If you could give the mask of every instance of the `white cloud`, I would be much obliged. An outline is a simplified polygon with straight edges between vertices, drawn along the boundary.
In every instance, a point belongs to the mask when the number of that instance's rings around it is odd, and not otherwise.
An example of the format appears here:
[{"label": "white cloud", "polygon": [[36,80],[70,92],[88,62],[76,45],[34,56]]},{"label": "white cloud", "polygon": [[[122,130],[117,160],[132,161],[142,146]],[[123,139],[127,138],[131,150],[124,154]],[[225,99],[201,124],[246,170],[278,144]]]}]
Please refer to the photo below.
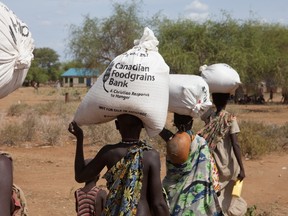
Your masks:
[{"label": "white cloud", "polygon": [[197,21],[201,21],[206,20],[209,15],[209,14],[208,12],[204,13],[201,13],[191,12],[186,14],[186,18],[190,18],[189,19]]},{"label": "white cloud", "polygon": [[203,3],[198,0],[195,0],[193,1],[188,5],[185,7],[185,10],[190,11],[207,11],[208,9],[208,5],[207,5]]},{"label": "white cloud", "polygon": [[185,17],[193,20],[200,21],[205,20],[209,15],[209,11],[208,13],[209,7],[204,3],[203,3],[199,0],[193,0],[190,4],[186,6],[184,11],[185,13]]}]

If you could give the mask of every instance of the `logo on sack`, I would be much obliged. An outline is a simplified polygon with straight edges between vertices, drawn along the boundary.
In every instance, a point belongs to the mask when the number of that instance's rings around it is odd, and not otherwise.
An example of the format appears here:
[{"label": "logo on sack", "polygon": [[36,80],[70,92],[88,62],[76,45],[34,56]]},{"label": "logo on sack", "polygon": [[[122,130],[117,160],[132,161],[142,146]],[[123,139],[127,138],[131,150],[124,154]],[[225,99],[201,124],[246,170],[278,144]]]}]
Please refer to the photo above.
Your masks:
[{"label": "logo on sack", "polygon": [[[128,88],[129,83],[136,81],[153,82],[156,80],[155,76],[150,74],[150,67],[148,66],[144,66],[140,64],[124,64],[111,62],[109,66],[107,68],[103,76],[103,87],[106,92],[110,92],[107,88],[108,86],[112,87],[117,87]],[[111,69],[114,68],[113,70]]]},{"label": "logo on sack", "polygon": [[17,44],[16,36],[15,36],[14,32],[18,32],[24,37],[28,37],[29,35],[29,30],[27,26],[22,23],[17,20],[13,20],[10,16],[11,25],[9,25],[10,34],[15,44]]},{"label": "logo on sack", "polygon": [[105,84],[109,78],[111,73],[111,71],[114,65],[114,62],[112,61],[107,68],[103,77],[103,86],[104,90],[108,93],[108,91],[105,86]]},{"label": "logo on sack", "polygon": [[208,96],[207,92],[208,92],[205,86],[202,87],[202,93],[203,91],[204,95],[203,101],[206,102],[207,102],[208,98]]}]

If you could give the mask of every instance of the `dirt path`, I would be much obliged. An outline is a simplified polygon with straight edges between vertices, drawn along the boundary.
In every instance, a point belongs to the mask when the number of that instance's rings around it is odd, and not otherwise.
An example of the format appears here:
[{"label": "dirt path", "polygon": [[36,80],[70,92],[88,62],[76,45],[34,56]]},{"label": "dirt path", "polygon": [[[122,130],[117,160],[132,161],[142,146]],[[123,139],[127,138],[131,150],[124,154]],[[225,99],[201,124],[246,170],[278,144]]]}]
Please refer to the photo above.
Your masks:
[{"label": "dirt path", "polygon": [[[82,185],[75,182],[73,174],[74,143],[68,143],[61,147],[35,148],[3,148],[12,153],[15,160],[14,166],[15,170],[15,180],[16,184],[20,185],[25,192],[27,197],[30,212],[32,216],[66,216],[75,215],[74,210],[74,202],[73,191]],[[287,215],[288,207],[288,195],[287,191],[288,173],[288,154],[279,155],[275,154],[264,156],[261,160],[251,161],[253,160],[244,161],[247,177],[244,182],[242,195],[247,202],[249,206],[256,205],[258,210],[270,212],[274,212],[274,215]],[[86,147],[86,156],[94,155],[95,151],[92,147]],[[165,166],[164,159],[162,159],[162,179],[165,174]],[[104,185],[105,181],[101,180],[99,185]]]},{"label": "dirt path", "polygon": [[[41,147],[25,148],[0,146],[0,150],[7,151],[11,153],[14,159],[14,171],[15,183],[21,186],[25,193],[27,198],[30,216],[68,216],[75,215],[74,208],[74,198],[73,194],[74,190],[83,185],[77,184],[74,180],[74,173],[73,168],[75,145],[75,141],[71,141],[55,147]],[[258,160],[250,160],[244,161],[247,177],[244,181],[243,190],[243,196],[250,206],[256,205],[258,211],[265,211],[270,213],[265,215],[275,215],[280,216],[288,215],[288,155],[283,153],[268,155]],[[250,105],[241,107],[244,111],[239,113],[238,117],[240,120],[251,119],[258,121],[263,121],[276,124],[283,124],[287,123],[288,117],[288,106],[273,106],[272,104],[264,106],[254,106]],[[48,93],[54,89],[48,89],[46,93],[37,94],[33,88],[21,88],[0,101],[0,114],[5,112],[12,104],[19,103],[26,103],[30,104],[37,103],[42,103],[56,99]],[[90,147],[86,146],[85,151],[86,157],[92,157],[96,152],[95,147]],[[164,159],[162,159],[162,179],[165,174],[165,166]],[[100,184],[105,185],[104,180],[100,180]],[[247,112],[244,110],[255,110],[255,112]],[[59,95],[60,100],[64,100],[63,96]],[[39,91],[45,91],[40,88]]]}]

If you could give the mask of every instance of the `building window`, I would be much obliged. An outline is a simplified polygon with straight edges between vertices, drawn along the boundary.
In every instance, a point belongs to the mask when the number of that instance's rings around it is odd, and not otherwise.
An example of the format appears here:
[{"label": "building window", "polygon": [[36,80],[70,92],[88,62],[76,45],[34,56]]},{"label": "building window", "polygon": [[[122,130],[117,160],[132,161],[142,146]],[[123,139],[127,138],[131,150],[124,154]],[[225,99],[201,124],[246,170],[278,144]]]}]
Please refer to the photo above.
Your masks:
[{"label": "building window", "polygon": [[65,77],[65,83],[68,83],[68,79],[69,78]]},{"label": "building window", "polygon": [[78,83],[81,84],[85,83],[84,82],[84,77],[79,77],[78,79]]}]

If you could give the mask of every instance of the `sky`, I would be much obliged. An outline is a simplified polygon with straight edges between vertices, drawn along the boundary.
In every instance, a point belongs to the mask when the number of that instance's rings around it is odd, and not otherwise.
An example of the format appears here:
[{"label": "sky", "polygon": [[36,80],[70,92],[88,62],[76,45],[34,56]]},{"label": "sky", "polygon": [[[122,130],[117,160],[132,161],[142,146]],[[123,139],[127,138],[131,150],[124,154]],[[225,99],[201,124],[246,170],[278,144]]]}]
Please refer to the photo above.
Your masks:
[{"label": "sky", "polygon": [[[32,34],[36,48],[40,48],[47,47],[55,50],[60,57],[59,59],[61,62],[68,61],[72,58],[67,51],[67,47],[69,35],[69,27],[72,25],[81,26],[84,20],[84,16],[88,15],[92,18],[98,18],[100,19],[111,16],[113,11],[113,2],[125,4],[126,0],[96,0],[0,0],[3,3],[16,14],[19,19],[27,24]],[[279,23],[284,25],[288,25],[288,0],[194,0],[142,0],[140,8],[142,12],[141,17],[150,17],[158,12],[166,16],[171,19],[186,18],[196,21],[202,21],[206,19],[221,20],[224,11],[228,13],[233,19],[242,20],[255,19],[269,23]]]}]

